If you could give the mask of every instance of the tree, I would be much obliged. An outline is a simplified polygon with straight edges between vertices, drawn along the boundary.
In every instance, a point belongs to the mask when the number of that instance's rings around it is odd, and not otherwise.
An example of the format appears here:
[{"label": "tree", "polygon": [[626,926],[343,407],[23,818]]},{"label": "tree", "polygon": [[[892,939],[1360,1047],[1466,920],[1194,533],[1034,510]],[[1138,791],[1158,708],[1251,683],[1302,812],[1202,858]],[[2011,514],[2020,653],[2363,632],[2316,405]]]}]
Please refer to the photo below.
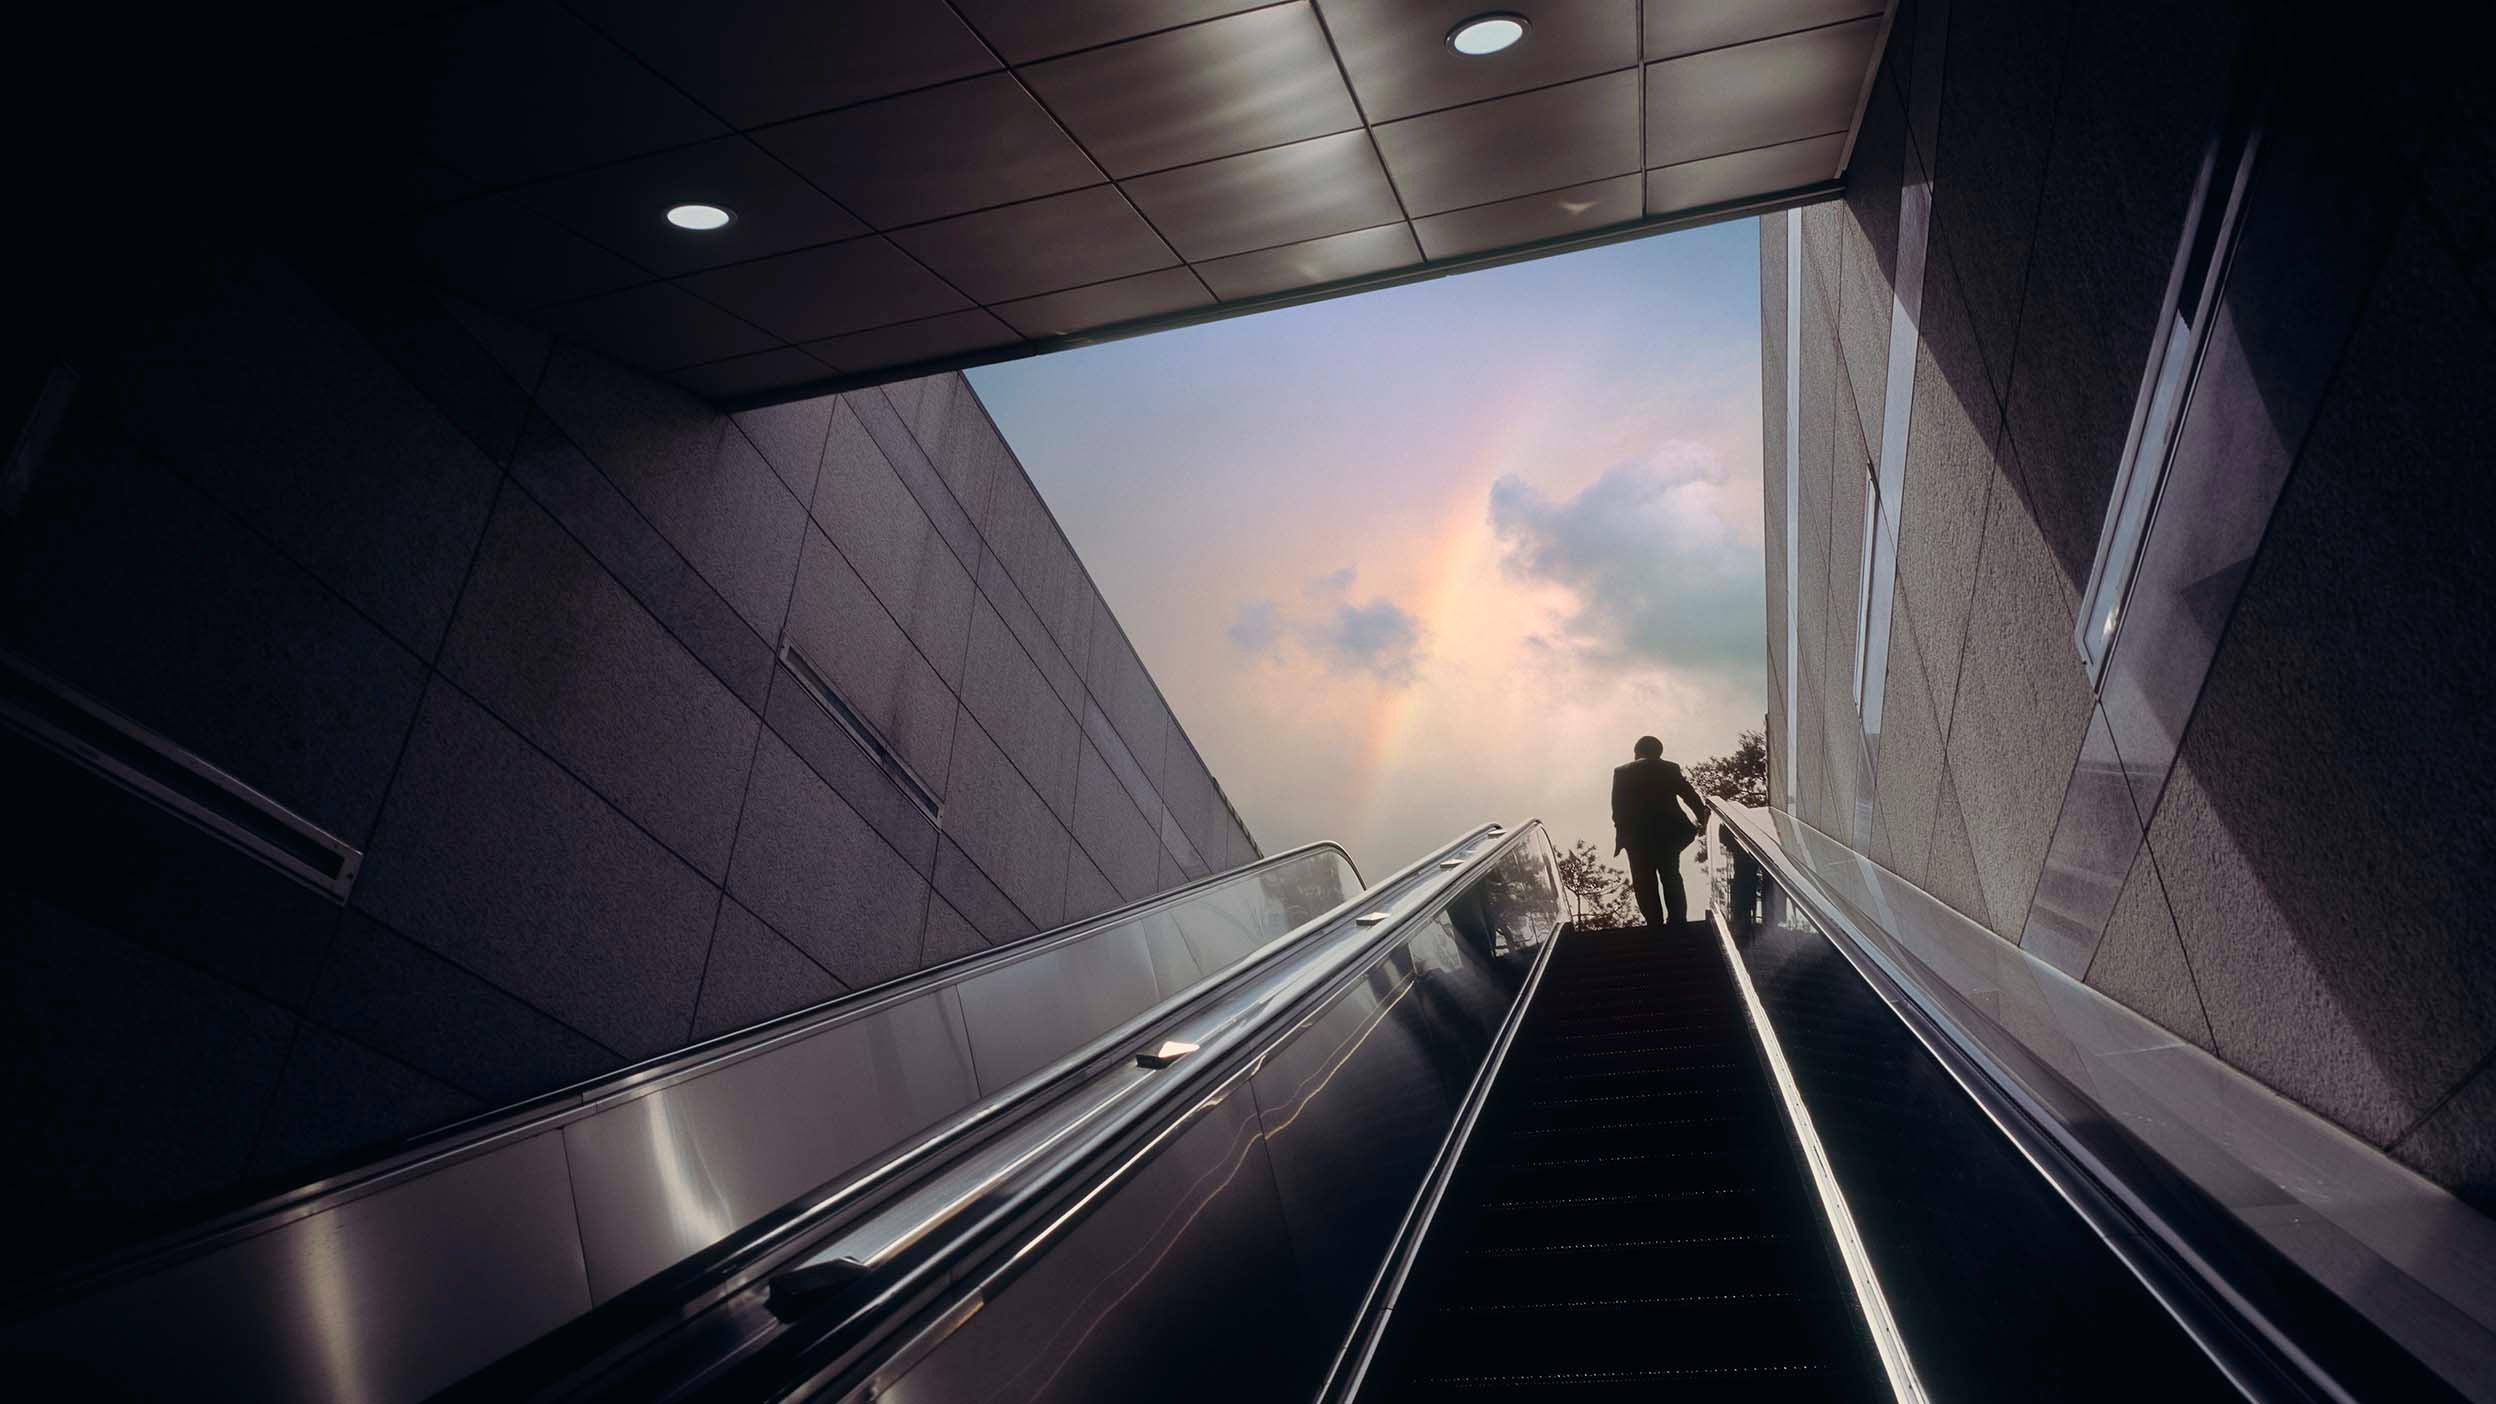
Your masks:
[{"label": "tree", "polygon": [[1611,929],[1642,925],[1626,872],[1609,864],[1592,844],[1581,839],[1556,858],[1559,879],[1571,902],[1573,923],[1581,929]]},{"label": "tree", "polygon": [[1768,759],[1762,730],[1747,730],[1737,733],[1737,747],[1732,753],[1703,760],[1691,766],[1686,773],[1694,787],[1704,794],[1732,803],[1755,808],[1768,805]]}]

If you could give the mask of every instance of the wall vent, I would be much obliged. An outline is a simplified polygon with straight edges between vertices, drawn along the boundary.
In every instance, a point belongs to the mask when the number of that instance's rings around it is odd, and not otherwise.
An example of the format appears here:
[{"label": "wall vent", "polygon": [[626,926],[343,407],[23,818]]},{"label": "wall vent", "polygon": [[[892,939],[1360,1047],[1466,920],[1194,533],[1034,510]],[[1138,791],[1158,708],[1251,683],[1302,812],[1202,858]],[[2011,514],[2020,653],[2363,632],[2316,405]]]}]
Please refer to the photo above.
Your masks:
[{"label": "wall vent", "polygon": [[780,663],[805,686],[816,702],[841,726],[853,741],[933,822],[939,820],[940,802],[932,790],[921,780],[875,726],[853,708],[796,646],[784,638],[780,652]]},{"label": "wall vent", "polygon": [[264,863],[343,904],[361,867],[362,851],[168,739],[110,709],[6,650],[0,650],[0,722],[118,785],[178,815]]}]

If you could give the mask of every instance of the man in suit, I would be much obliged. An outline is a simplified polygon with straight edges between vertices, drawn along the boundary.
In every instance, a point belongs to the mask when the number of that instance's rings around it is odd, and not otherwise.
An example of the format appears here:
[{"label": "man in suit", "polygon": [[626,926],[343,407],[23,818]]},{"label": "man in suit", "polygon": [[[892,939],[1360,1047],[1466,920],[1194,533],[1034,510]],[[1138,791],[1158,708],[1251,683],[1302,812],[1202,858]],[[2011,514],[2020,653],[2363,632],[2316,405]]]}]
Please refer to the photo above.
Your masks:
[{"label": "man in suit", "polygon": [[[1646,735],[1635,742],[1633,762],[1618,767],[1613,775],[1612,810],[1616,833],[1616,854],[1627,851],[1634,897],[1648,926],[1659,927],[1667,920],[1676,927],[1686,920],[1686,897],[1679,867],[1679,854],[1705,826],[1706,804],[1675,763],[1663,760],[1660,740]],[[1693,817],[1684,816],[1680,805],[1686,803]]]}]

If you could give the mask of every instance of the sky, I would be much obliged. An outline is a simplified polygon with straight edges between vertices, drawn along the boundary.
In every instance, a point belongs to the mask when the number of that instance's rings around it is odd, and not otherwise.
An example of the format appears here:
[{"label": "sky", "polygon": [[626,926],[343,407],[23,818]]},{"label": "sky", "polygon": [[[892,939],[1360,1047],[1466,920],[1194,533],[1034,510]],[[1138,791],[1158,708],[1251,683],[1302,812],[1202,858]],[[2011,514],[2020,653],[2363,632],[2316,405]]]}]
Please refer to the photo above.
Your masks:
[{"label": "sky", "polygon": [[1737,730],[1760,726],[1766,706],[1756,223],[1744,220],[983,368],[968,375],[1249,830],[1266,852],[1321,838],[1340,840],[1373,881],[1482,821],[1542,818],[1562,848],[1582,837],[1609,853],[1608,774],[1646,733],[1684,764],[1732,750]]}]

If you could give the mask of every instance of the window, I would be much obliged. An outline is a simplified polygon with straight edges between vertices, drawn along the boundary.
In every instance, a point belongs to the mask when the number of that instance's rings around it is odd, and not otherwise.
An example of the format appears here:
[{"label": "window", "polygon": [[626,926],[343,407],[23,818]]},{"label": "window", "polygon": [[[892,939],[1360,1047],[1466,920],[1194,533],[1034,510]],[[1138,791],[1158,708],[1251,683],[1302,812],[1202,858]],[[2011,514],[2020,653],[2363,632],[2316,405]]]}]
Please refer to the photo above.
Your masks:
[{"label": "window", "polygon": [[2122,625],[2124,606],[2144,548],[2173,445],[2174,432],[2182,417],[2216,303],[2227,249],[2232,245],[2247,174],[2252,164],[2251,124],[2240,114],[2211,142],[2196,186],[2161,315],[2162,333],[2153,342],[2123,459],[2111,497],[2074,637],[2094,685],[2100,683]]}]

